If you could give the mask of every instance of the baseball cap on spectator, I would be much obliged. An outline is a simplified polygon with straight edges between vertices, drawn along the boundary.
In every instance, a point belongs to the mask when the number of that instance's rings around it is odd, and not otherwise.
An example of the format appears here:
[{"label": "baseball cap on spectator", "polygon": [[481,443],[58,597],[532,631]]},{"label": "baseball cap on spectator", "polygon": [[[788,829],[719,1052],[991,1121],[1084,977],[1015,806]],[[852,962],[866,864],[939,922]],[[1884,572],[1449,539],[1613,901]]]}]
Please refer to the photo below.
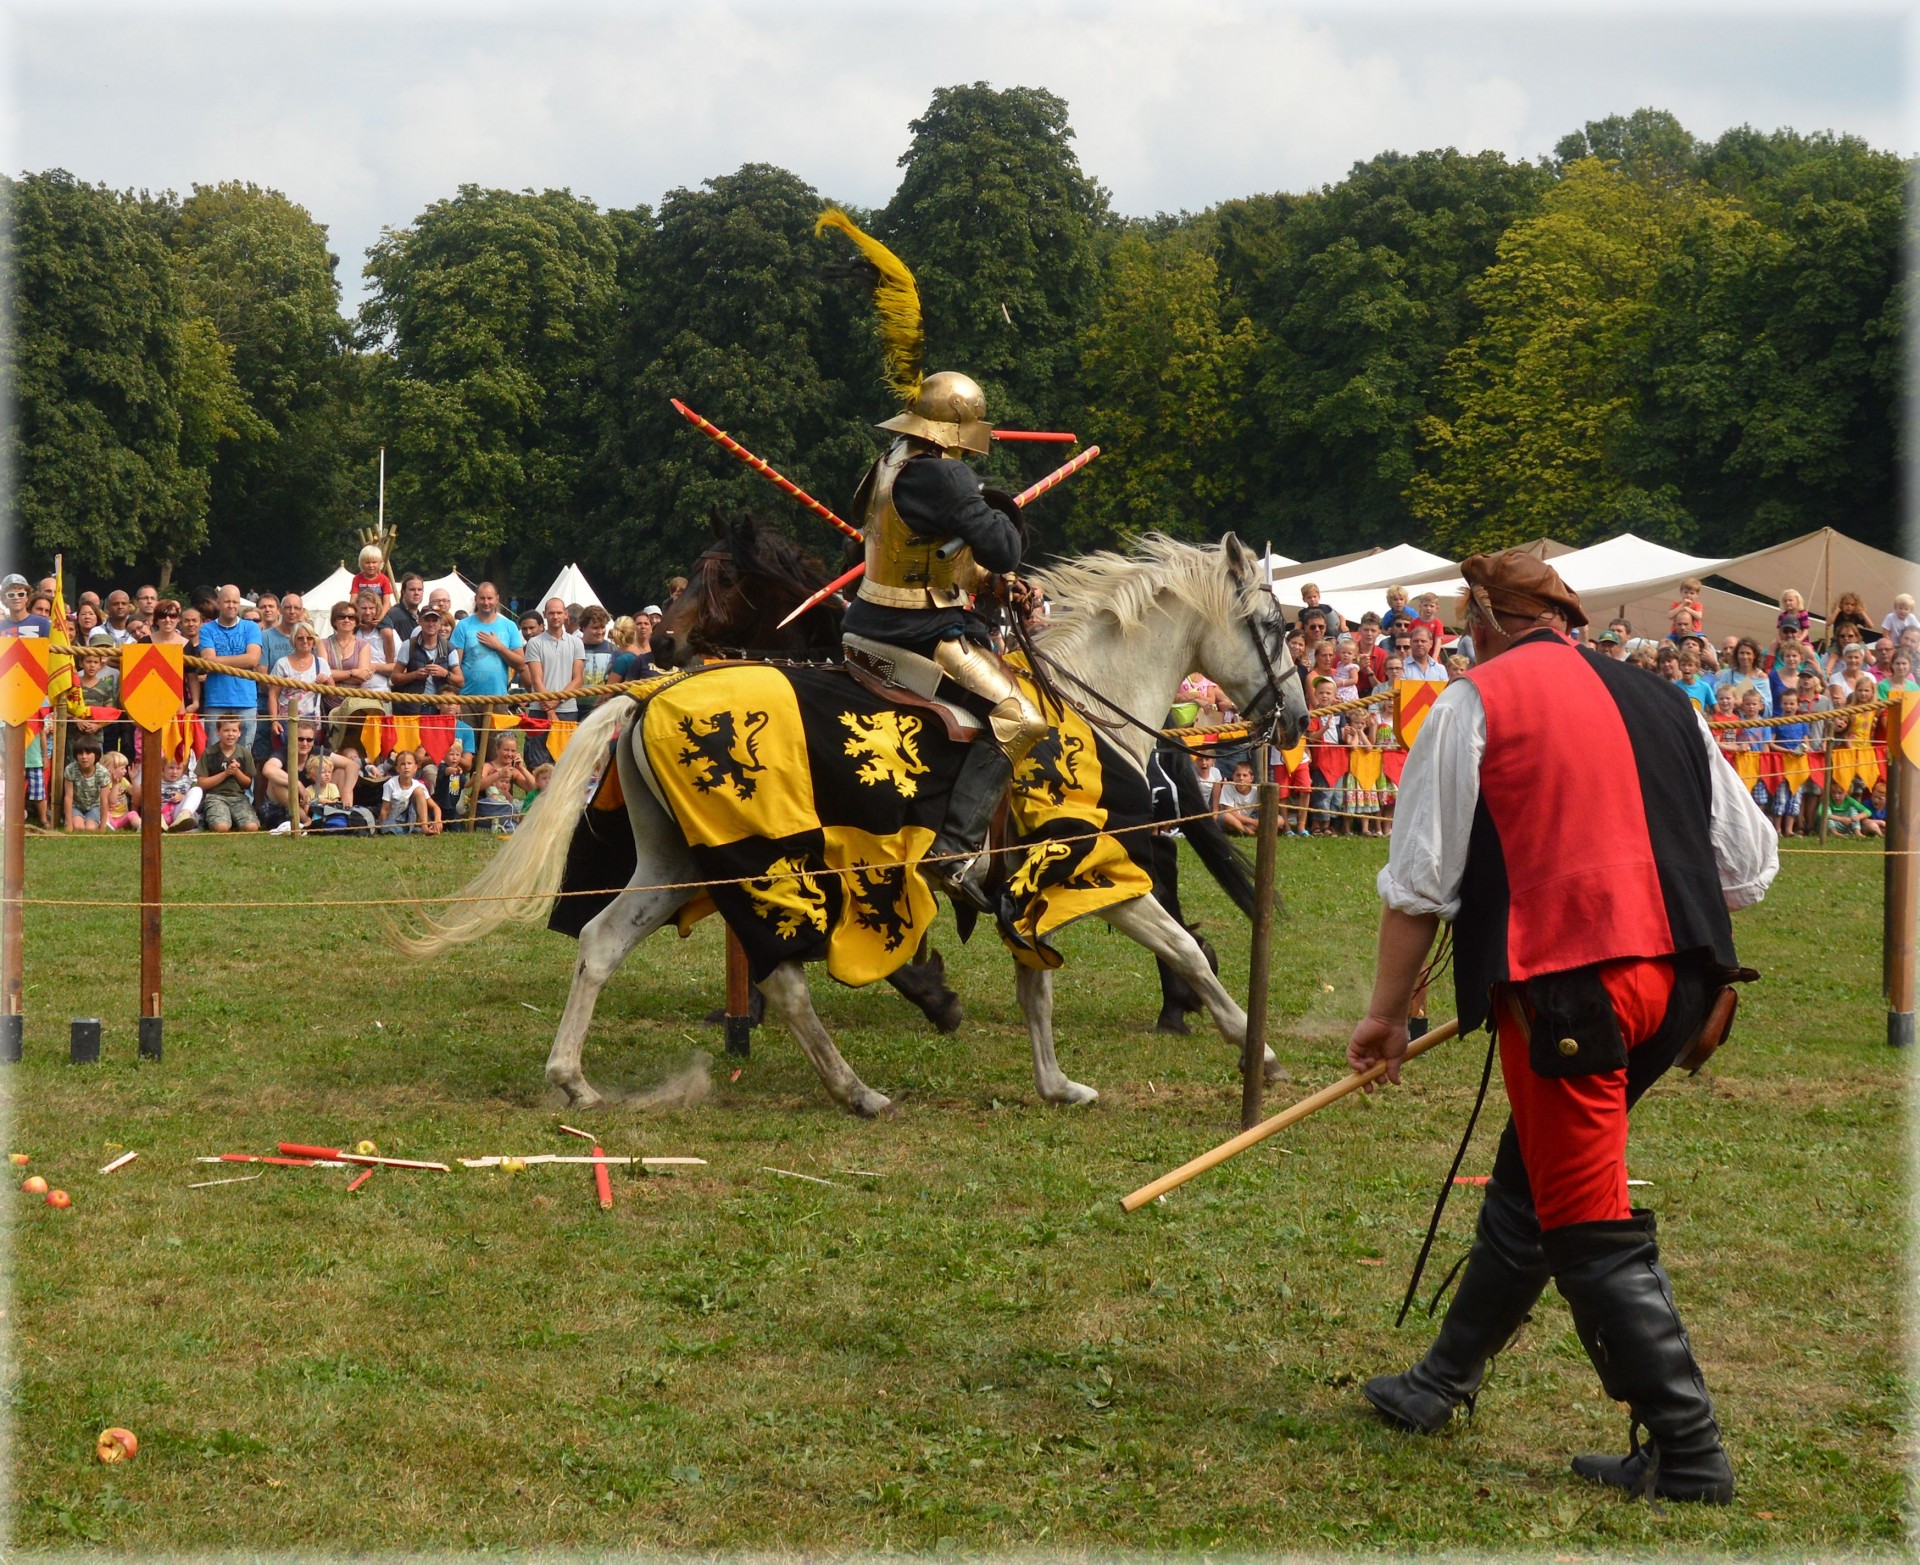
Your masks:
[{"label": "baseball cap on spectator", "polygon": [[1616,645],[1620,644],[1620,637],[1611,629],[1600,634],[1596,639],[1598,644],[1611,644]]},{"label": "baseball cap on spectator", "polygon": [[31,591],[31,587],[24,576],[15,573],[6,575],[4,579],[0,579],[0,593],[16,587],[26,590]]},{"label": "baseball cap on spectator", "polygon": [[1802,628],[1800,616],[1797,611],[1784,611],[1778,616],[1776,624],[1778,629],[1793,629],[1797,630]]},{"label": "baseball cap on spectator", "polygon": [[423,621],[429,618],[438,620],[442,617],[440,611],[430,605],[424,605],[417,613],[416,618]]},{"label": "baseball cap on spectator", "polygon": [[656,604],[649,604],[641,612],[649,616],[660,615],[664,612],[660,606]]}]

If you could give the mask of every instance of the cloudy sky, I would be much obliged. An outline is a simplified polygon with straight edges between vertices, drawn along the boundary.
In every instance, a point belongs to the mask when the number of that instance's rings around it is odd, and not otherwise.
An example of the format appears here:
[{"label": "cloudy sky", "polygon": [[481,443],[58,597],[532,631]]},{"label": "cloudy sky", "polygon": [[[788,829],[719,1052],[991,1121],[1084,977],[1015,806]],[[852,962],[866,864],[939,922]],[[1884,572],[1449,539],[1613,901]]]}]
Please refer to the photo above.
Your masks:
[{"label": "cloudy sky", "polygon": [[1315,10],[1223,0],[966,0],[966,4],[709,3],[549,6],[393,4],[376,9],[271,2],[192,7],[129,0],[94,4],[13,5],[4,36],[7,93],[0,159],[12,171],[56,167],[118,187],[175,188],[237,177],[283,189],[329,227],[350,306],[366,246],[463,182],[515,188],[565,186],[606,206],[631,206],[755,160],[782,164],[834,199],[879,205],[891,194],[911,120],[938,86],[976,80],[1050,88],[1069,102],[1081,160],[1126,214],[1199,208],[1238,194],[1319,186],[1375,152],[1451,145],[1535,158],[1588,119],[1647,105],[1667,108],[1703,138],[1740,123],[1856,132],[1881,147],[1913,152],[1920,140],[1905,89],[1913,49],[1908,8],[1891,4],[1844,9],[1762,4],[1357,5]]}]

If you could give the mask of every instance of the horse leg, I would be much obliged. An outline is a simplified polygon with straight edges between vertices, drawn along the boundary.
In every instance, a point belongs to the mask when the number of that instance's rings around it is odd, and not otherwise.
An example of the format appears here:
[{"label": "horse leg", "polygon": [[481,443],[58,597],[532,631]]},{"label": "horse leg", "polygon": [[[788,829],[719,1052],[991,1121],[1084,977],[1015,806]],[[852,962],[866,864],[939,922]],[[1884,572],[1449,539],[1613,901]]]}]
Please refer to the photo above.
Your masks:
[{"label": "horse leg", "polygon": [[899,994],[920,1009],[940,1033],[947,1034],[958,1030],[964,1019],[964,1012],[958,997],[945,982],[944,958],[924,939],[913,961],[897,970],[886,980]]},{"label": "horse leg", "polygon": [[1016,967],[1019,1004],[1027,1022],[1032,1049],[1035,1081],[1038,1093],[1046,1102],[1075,1105],[1093,1102],[1098,1098],[1097,1090],[1068,1078],[1057,1063],[1052,1026],[1052,975],[1050,970],[1030,968],[1019,963]]},{"label": "horse leg", "polygon": [[769,1004],[787,1025],[834,1100],[858,1116],[871,1118],[890,1111],[890,1099],[863,1084],[840,1054],[812,1006],[804,968],[798,962],[785,962],[776,967],[759,985]]},{"label": "horse leg", "polygon": [[546,1066],[546,1080],[566,1092],[571,1107],[588,1108],[600,1105],[604,1099],[584,1078],[581,1065],[583,1045],[601,989],[639,942],[669,919],[685,899],[685,892],[635,890],[629,887],[589,922],[579,937],[579,953],[568,998]]},{"label": "horse leg", "polygon": [[[1246,1015],[1209,967],[1196,939],[1150,897],[1142,897],[1102,910],[1101,915],[1113,928],[1132,938],[1168,962],[1200,995],[1223,1037],[1237,1048],[1245,1046]],[[1286,1079],[1286,1073],[1269,1046],[1264,1052],[1263,1076],[1270,1082]]]}]

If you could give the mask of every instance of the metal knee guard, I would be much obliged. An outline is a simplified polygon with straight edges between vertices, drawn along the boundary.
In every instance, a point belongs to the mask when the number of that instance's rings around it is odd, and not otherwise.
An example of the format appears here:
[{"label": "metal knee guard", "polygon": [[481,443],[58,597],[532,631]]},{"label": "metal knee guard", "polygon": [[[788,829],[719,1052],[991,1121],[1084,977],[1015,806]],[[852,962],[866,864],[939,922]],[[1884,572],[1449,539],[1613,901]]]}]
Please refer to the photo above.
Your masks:
[{"label": "metal knee guard", "polygon": [[960,637],[940,641],[932,658],[943,674],[972,693],[994,703],[987,720],[993,737],[1008,761],[1017,766],[1034,744],[1047,733],[1049,724],[1000,659],[990,651]]}]

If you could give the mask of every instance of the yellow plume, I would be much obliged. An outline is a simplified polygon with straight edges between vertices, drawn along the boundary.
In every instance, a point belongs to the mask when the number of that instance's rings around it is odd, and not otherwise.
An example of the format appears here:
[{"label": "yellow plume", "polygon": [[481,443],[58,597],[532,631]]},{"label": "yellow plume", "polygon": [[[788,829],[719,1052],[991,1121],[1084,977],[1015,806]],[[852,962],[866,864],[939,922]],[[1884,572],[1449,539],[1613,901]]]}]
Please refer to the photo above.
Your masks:
[{"label": "yellow plume", "polygon": [[849,237],[878,274],[874,287],[887,383],[904,404],[911,404],[921,391],[924,336],[920,301],[914,277],[905,264],[885,246],[864,232],[840,209],[828,208],[816,219],[815,237],[832,227]]}]

